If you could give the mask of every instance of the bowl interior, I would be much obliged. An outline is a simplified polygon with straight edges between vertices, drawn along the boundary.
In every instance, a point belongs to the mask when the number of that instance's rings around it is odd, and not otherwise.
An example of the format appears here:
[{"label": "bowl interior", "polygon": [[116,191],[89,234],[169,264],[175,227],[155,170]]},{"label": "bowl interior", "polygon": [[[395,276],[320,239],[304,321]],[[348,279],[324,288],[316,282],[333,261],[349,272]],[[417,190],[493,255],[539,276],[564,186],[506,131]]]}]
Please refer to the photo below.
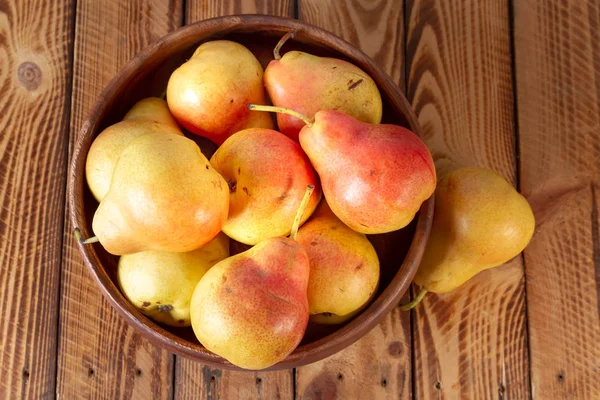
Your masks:
[{"label": "bowl interior", "polygon": [[[92,140],[105,128],[119,121],[138,100],[150,96],[159,96],[164,92],[171,72],[188,59],[199,44],[206,41],[218,39],[234,40],[248,47],[265,68],[272,59],[272,50],[282,35],[291,29],[297,29],[296,38],[287,42],[281,51],[299,50],[322,56],[341,58],[356,64],[372,76],[379,86],[384,106],[382,122],[401,125],[418,133],[418,128],[408,105],[397,87],[365,56],[346,43],[325,32],[298,22],[279,18],[250,16],[246,17],[231,17],[205,21],[180,29],[151,46],[131,61],[107,87],[82,129],[75,152],[71,175],[71,210],[75,226],[80,228],[84,235],[90,235],[93,216],[98,204],[87,187],[82,166]],[[368,236],[379,256],[381,267],[380,283],[377,295],[371,305],[355,318],[343,325],[310,325],[302,342],[290,356],[271,369],[286,368],[312,362],[329,355],[353,342],[375,325],[385,312],[395,305],[408,287],[420,260],[430,221],[432,201],[427,201],[412,223],[404,229],[386,234]],[[116,278],[117,257],[109,254],[99,244],[81,247],[85,260],[104,293],[124,316],[151,339],[179,354],[223,367],[232,367],[228,362],[204,349],[196,340],[191,328],[175,328],[158,324],[146,317],[128,303],[119,291]],[[196,141],[208,158],[217,147],[210,141],[186,132],[186,136]],[[244,249],[244,245],[232,243],[231,249],[234,254]]]}]

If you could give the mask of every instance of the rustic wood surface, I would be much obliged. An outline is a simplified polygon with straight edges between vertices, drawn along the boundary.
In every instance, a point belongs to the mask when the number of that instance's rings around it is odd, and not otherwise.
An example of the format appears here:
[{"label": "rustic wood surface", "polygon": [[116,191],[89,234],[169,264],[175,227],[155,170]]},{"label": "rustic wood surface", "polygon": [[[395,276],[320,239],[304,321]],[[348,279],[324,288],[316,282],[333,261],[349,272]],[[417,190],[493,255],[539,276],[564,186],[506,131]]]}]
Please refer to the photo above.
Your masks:
[{"label": "rustic wood surface", "polygon": [[65,220],[64,193],[66,182],[68,127],[70,100],[71,65],[69,56],[72,50],[72,9],[74,2],[69,0],[48,3],[41,6],[32,1],[0,2],[0,275],[0,361],[2,376],[0,383],[0,399],[53,397],[56,384],[57,331],[63,220]]},{"label": "rustic wood surface", "polygon": [[[3,311],[0,321],[0,399],[26,398],[95,399],[248,399],[411,398],[598,399],[600,390],[600,2],[579,0],[480,1],[406,0],[103,0],[61,0],[55,1],[15,0],[0,2],[0,305]],[[454,292],[443,296],[429,295],[418,310],[407,314],[395,309],[378,327],[347,349],[323,361],[293,370],[264,373],[246,373],[215,369],[174,356],[142,339],[105,301],[83,265],[65,217],[65,190],[69,151],[84,118],[104,86],[126,61],[154,40],[184,24],[214,16],[241,13],[258,13],[295,17],[331,31],[357,46],[379,63],[406,93],[416,112],[441,174],[460,165],[490,166],[515,184],[533,205],[537,223],[535,236],[525,253],[502,267],[485,272]]]},{"label": "rustic wood surface", "polygon": [[515,3],[515,50],[520,162],[520,183],[522,191],[530,200],[537,217],[537,231],[525,254],[525,262],[531,357],[531,391],[538,399],[600,399],[600,216],[600,2],[570,2],[537,0]]},{"label": "rustic wood surface", "polygon": [[[514,114],[509,13],[507,3],[490,0],[457,3],[439,0],[409,0],[407,4],[407,77],[408,97],[418,117],[425,140],[433,154],[439,176],[457,167],[472,166],[486,167],[495,170],[511,182],[516,184],[516,138]],[[528,360],[523,272],[521,258],[519,257],[505,266],[483,272],[455,291],[442,295],[429,294],[414,313],[413,329],[415,397],[426,399],[441,397],[483,399],[499,398],[522,399],[529,397]]]}]

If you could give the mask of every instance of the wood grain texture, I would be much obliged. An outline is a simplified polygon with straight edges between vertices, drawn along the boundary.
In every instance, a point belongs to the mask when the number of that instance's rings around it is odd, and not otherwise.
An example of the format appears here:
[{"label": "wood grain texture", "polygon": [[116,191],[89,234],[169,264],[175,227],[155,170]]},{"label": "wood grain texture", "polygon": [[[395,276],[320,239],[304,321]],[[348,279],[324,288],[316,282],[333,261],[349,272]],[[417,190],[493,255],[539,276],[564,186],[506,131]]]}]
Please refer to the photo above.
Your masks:
[{"label": "wood grain texture", "polygon": [[322,0],[298,0],[299,19],[327,30],[346,40],[365,53],[384,69],[404,92],[405,87],[404,64],[404,29],[403,0]]},{"label": "wood grain texture", "polygon": [[[508,3],[490,0],[457,2],[429,0],[407,0],[407,20],[408,96],[418,117],[427,143],[433,154],[439,176],[457,167],[472,166],[488,167],[500,173],[512,183],[516,183],[516,167],[509,17]],[[415,394],[416,398],[470,398],[474,399],[507,398],[523,399],[529,397],[529,379],[524,282],[521,256],[504,266],[483,272],[454,292],[443,295],[428,294],[413,315]]]},{"label": "wood grain texture", "polygon": [[[166,399],[172,397],[173,356],[148,342],[135,332],[116,312],[103,297],[89,275],[74,241],[71,224],[67,223],[65,228],[60,319],[60,341],[58,367],[57,395],[61,398],[138,399],[161,398]],[[125,62],[149,43],[179,26],[182,18],[182,3],[178,0],[165,1],[155,0],[138,0],[126,2],[116,0],[99,2],[91,0],[77,1],[74,72],[70,137],[72,144],[83,121],[103,88]]]},{"label": "wood grain texture", "polygon": [[318,362],[301,367],[296,370],[296,395],[298,399],[306,400],[311,399],[411,399],[410,332],[410,322],[405,313],[396,308],[376,327],[354,344],[330,357]]},{"label": "wood grain texture", "polygon": [[[260,373],[233,371],[210,367],[178,356],[176,361],[175,378],[175,399],[293,399],[293,370]],[[185,23],[190,24],[200,20],[226,15],[237,14],[264,14],[288,17],[293,17],[294,7],[294,0],[186,0],[186,8]]]},{"label": "wood grain texture", "polygon": [[240,14],[261,14],[288,17],[294,18],[294,0],[186,0],[186,25],[201,20],[220,16]]},{"label": "wood grain texture", "polygon": [[600,216],[600,1],[538,1],[514,2],[515,56],[521,163],[521,187],[536,212],[537,229],[532,242],[525,252],[531,357],[532,392],[535,399],[558,398],[600,399]]},{"label": "wood grain texture", "polygon": [[0,384],[0,399],[54,397],[57,345],[58,302],[67,162],[69,87],[71,76],[70,52],[73,27],[71,18],[74,2],[66,0],[47,3],[27,0],[0,2],[0,275],[0,369],[2,373]]},{"label": "wood grain texture", "polygon": [[175,399],[204,399],[208,400],[227,399],[293,399],[293,370],[287,370],[271,372],[231,371],[218,368],[213,368],[177,356],[175,384]]},{"label": "wood grain texture", "polygon": [[[408,314],[394,310],[375,328],[352,346],[322,361],[298,368],[296,372],[296,394],[299,399],[328,398],[399,398],[406,399],[411,397],[411,348],[410,319]],[[402,1],[392,0],[366,1],[346,0],[342,1],[298,0],[299,19],[335,33],[363,51],[380,65],[400,87],[404,90],[404,21]]]}]

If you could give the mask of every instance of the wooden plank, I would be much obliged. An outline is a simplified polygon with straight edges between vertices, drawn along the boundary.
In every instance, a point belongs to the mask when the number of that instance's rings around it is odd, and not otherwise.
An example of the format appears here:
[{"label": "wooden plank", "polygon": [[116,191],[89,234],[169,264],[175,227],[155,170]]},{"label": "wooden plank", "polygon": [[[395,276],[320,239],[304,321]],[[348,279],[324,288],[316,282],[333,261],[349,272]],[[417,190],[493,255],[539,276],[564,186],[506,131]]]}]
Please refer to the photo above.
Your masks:
[{"label": "wooden plank", "polygon": [[[293,395],[293,370],[270,372],[243,372],[224,370],[207,366],[184,358],[178,357],[176,361],[175,378],[175,399],[249,399],[254,398],[275,399],[291,399]],[[227,1],[215,0],[186,0],[186,24],[214,17],[235,14],[250,14],[254,13],[293,17],[294,9],[294,0],[231,0]]]},{"label": "wooden plank", "polygon": [[186,25],[201,20],[220,16],[240,14],[261,14],[288,17],[294,17],[294,0],[186,0]]},{"label": "wooden plank", "polygon": [[[489,0],[482,1],[452,2],[433,0],[407,0],[407,40],[408,96],[421,124],[426,141],[432,151],[440,176],[458,166],[478,166],[492,168],[511,182],[516,183],[515,132],[514,126],[509,13],[508,3]],[[476,399],[505,398],[524,399],[529,397],[529,381],[524,282],[521,256],[504,266],[483,272],[454,292],[443,295],[429,294],[414,313],[413,325],[415,364],[415,397],[420,398],[469,398]]]},{"label": "wooden plank", "polygon": [[522,190],[532,203],[537,219],[537,229],[531,244],[525,252],[531,359],[532,394],[539,399],[551,398],[599,399],[600,395],[600,237],[599,229],[600,181],[600,1],[537,1],[514,2],[515,55]]},{"label": "wooden plank", "polygon": [[[68,222],[65,227],[60,322],[60,345],[59,350],[57,396],[65,399],[78,398],[127,399],[172,398],[173,356],[148,342],[135,332],[116,312],[100,293],[84,265],[74,241],[72,226]],[[180,0],[134,0],[125,2],[118,0],[105,1],[81,0],[77,2],[73,93],[73,104],[71,116],[71,145],[75,140],[78,131],[100,92],[123,64],[152,41],[157,39],[181,24],[183,6]]]},{"label": "wooden plank", "polygon": [[[320,398],[327,399],[336,397],[352,399],[357,398],[371,399],[376,398],[410,398],[412,393],[411,364],[411,339],[409,314],[394,310],[375,328],[352,346],[322,361],[296,369],[296,394],[298,398]],[[311,24],[321,27],[334,33],[355,45],[376,61],[400,86],[404,89],[404,25],[403,2],[396,0],[365,1],[349,0],[340,1],[300,0],[298,6],[300,19]]]},{"label": "wooden plank", "polygon": [[70,97],[68,91],[71,78],[70,54],[73,28],[71,14],[75,2],[68,0],[43,3],[27,0],[18,0],[0,4],[0,263],[2,270],[0,277],[0,353],[2,376],[0,383],[0,398],[45,398],[54,396],[56,366],[58,306],[64,204],[67,164],[67,128]]}]

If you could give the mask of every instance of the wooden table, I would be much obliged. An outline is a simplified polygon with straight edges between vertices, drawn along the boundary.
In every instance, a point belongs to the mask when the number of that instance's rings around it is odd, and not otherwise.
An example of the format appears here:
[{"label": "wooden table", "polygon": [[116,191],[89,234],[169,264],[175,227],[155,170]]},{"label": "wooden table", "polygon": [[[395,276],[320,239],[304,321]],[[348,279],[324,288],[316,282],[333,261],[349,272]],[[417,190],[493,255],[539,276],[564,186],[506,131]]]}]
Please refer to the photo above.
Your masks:
[{"label": "wooden table", "polygon": [[[143,399],[354,398],[600,399],[600,2],[579,0],[468,0],[246,0],[12,0],[0,2],[0,322],[0,399],[36,398],[85,399]],[[513,182],[533,205],[538,225],[533,239],[523,255],[503,266],[483,273],[455,292],[441,296],[430,295],[412,315],[395,309],[381,324],[353,346],[321,362],[293,370],[265,373],[245,373],[214,369],[175,356],[147,342],[134,332],[102,297],[83,264],[65,216],[65,187],[70,145],[100,91],[125,62],[152,41],[184,24],[215,16],[238,13],[262,13],[294,17],[332,31],[364,50],[404,89],[415,110],[440,172],[463,164],[491,167]]]}]

